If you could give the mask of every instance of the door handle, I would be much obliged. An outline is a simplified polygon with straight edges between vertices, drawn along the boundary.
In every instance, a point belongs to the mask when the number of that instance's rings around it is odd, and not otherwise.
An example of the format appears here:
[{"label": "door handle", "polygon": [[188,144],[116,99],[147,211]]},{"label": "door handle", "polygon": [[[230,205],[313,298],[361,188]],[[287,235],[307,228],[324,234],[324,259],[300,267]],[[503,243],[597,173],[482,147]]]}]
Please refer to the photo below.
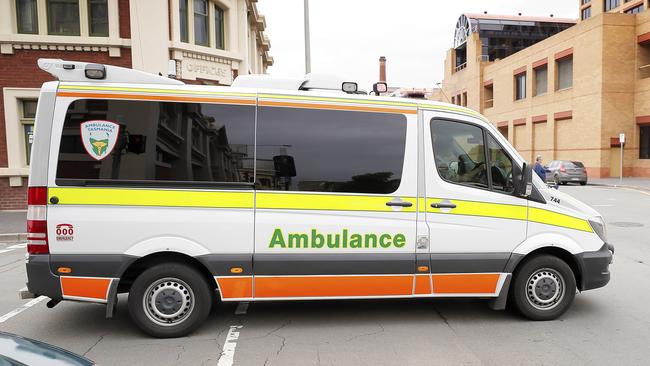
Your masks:
[{"label": "door handle", "polygon": [[458,207],[454,204],[452,203],[448,203],[441,202],[437,203],[432,203],[430,207],[440,209],[445,208],[452,209]]},{"label": "door handle", "polygon": [[409,202],[402,202],[394,201],[390,201],[386,203],[387,206],[394,207],[412,207],[413,205],[413,203]]}]

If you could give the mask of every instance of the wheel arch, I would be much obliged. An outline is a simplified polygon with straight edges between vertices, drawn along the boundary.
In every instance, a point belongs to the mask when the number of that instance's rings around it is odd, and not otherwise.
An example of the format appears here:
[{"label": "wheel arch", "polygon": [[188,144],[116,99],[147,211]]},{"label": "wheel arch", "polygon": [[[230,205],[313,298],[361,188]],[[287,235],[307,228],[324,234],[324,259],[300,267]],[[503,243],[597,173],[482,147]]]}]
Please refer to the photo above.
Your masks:
[{"label": "wheel arch", "polygon": [[139,258],[129,265],[121,275],[118,290],[119,293],[129,292],[132,284],[139,275],[146,270],[156,265],[164,263],[176,263],[188,265],[198,271],[212,289],[218,289],[217,284],[212,274],[206,265],[194,257],[183,253],[172,251],[163,251],[149,254]]},{"label": "wheel arch", "polygon": [[526,254],[515,254],[514,252],[506,266],[506,272],[513,274],[513,278],[515,277],[518,270],[527,261],[534,257],[542,255],[549,255],[554,256],[564,261],[571,269],[574,275],[577,286],[579,290],[582,290],[583,283],[582,278],[583,274],[583,270],[579,260],[578,260],[574,254],[563,248],[556,246],[545,246],[536,249]]}]

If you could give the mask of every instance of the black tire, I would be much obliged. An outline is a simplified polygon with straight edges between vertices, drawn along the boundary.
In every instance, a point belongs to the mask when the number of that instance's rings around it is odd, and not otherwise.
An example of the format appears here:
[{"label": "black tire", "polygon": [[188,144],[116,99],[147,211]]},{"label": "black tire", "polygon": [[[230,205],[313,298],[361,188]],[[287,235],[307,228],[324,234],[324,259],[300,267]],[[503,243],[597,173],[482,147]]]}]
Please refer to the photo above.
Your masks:
[{"label": "black tire", "polygon": [[558,176],[555,176],[554,179],[555,184],[558,186],[562,183],[561,182]]},{"label": "black tire", "polygon": [[580,182],[581,187],[582,186],[585,186],[587,184],[586,180],[585,182]]},{"label": "black tire", "polygon": [[[556,319],[568,309],[574,300],[576,289],[576,281],[573,272],[567,263],[557,257],[550,255],[539,255],[526,260],[516,271],[511,291],[511,302],[522,315],[530,320],[543,321]],[[561,293],[557,290],[561,289]]]},{"label": "black tire", "polygon": [[[152,267],[146,270],[137,277],[130,290],[128,298],[128,308],[132,319],[141,330],[151,336],[161,338],[168,338],[185,336],[198,328],[206,319],[210,312],[213,301],[213,292],[208,284],[197,270],[187,265],[178,263],[164,263]],[[155,298],[147,296],[157,294]],[[170,319],[171,315],[178,315]]]}]

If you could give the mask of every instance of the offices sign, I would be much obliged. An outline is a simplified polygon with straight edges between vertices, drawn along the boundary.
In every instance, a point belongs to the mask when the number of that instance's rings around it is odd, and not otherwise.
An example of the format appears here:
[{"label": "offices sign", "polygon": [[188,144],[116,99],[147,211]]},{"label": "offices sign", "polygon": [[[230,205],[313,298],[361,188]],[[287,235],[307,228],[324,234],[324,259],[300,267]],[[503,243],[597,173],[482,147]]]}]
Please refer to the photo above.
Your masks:
[{"label": "offices sign", "polygon": [[195,78],[218,81],[221,84],[230,85],[232,82],[232,70],[231,65],[212,61],[203,60],[188,58],[182,59],[182,77],[185,79],[197,79]]}]

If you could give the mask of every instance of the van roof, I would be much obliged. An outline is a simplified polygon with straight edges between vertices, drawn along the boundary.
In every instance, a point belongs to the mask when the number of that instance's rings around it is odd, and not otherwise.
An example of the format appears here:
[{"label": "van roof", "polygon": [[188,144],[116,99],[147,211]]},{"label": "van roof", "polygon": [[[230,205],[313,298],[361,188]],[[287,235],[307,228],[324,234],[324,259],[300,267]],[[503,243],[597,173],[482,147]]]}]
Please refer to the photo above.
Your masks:
[{"label": "van roof", "polygon": [[[56,77],[64,86],[82,88],[86,90],[109,91],[169,92],[185,90],[189,94],[213,94],[252,95],[252,88],[263,97],[265,93],[269,95],[284,95],[290,98],[295,97],[304,101],[357,102],[366,104],[389,105],[399,107],[443,110],[473,116],[486,121],[484,117],[477,112],[467,108],[448,103],[426,100],[386,96],[373,96],[362,94],[348,94],[340,91],[342,79],[320,74],[309,74],[303,78],[282,78],[265,75],[247,75],[238,77],[231,86],[188,85],[178,80],[131,69],[114,66],[56,59],[39,59],[38,64],[40,68]],[[95,69],[104,70],[103,78],[89,78],[87,71]],[[339,85],[335,90],[334,84]],[[160,86],[157,90],[154,85]]]}]

